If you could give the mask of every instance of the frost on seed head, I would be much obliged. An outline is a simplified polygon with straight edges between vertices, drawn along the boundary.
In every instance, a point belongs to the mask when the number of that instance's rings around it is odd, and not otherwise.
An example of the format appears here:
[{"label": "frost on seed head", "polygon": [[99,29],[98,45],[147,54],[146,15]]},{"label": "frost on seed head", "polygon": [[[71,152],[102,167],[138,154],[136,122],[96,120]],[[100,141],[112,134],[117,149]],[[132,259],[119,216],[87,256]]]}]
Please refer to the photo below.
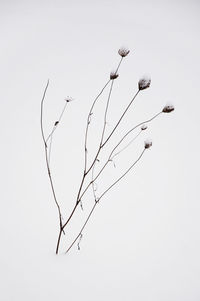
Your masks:
[{"label": "frost on seed head", "polygon": [[145,124],[144,123],[141,127],[141,129],[142,131],[147,129],[147,125]]},{"label": "frost on seed head", "polygon": [[65,98],[66,103],[67,102],[69,102],[73,101],[73,98],[68,96]]},{"label": "frost on seed head", "polygon": [[151,81],[150,77],[144,77],[140,79],[138,83],[138,86],[139,90],[143,90],[149,87],[150,87]]},{"label": "frost on seed head", "polygon": [[119,75],[114,71],[113,70],[110,74],[110,79],[112,80],[116,79]]},{"label": "frost on seed head", "polygon": [[118,54],[122,57],[125,57],[129,54],[130,50],[126,49],[128,48],[122,47],[118,50]]},{"label": "frost on seed head", "polygon": [[171,112],[175,110],[173,109],[175,109],[173,105],[169,104],[168,104],[163,108],[162,112],[166,113],[170,113]]},{"label": "frost on seed head", "polygon": [[146,140],[144,143],[144,145],[145,149],[149,149],[152,145],[152,141],[150,140]]}]

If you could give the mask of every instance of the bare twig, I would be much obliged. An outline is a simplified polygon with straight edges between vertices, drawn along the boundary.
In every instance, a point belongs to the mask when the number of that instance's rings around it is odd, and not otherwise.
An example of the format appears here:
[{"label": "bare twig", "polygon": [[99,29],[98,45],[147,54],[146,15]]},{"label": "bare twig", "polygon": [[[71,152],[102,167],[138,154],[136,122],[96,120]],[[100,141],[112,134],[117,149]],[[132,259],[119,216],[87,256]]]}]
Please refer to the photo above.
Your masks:
[{"label": "bare twig", "polygon": [[[109,83],[110,83],[111,79],[109,79],[95,99],[91,107],[87,118],[87,122],[85,136],[85,145],[84,147],[85,155],[84,170],[81,182],[78,193],[77,197],[76,202],[79,202],[80,200],[80,195],[85,179],[87,175],[90,171],[95,163],[101,149],[102,141],[103,140],[106,123],[106,119],[109,102],[112,90],[113,84],[113,79],[111,86],[107,102],[106,107],[104,118],[104,125],[103,129],[102,136],[99,148],[95,157],[95,159],[89,168],[88,170],[87,167],[87,155],[88,151],[87,146],[88,134],[89,126],[91,121],[92,111],[97,101]],[[123,58],[122,56],[118,65],[115,73],[117,73],[122,62]]]},{"label": "bare twig", "polygon": [[[100,92],[95,99],[91,107],[87,118],[87,122],[85,135],[84,156],[84,170],[82,178],[78,192],[76,200],[76,203],[69,217],[65,223],[63,224],[62,229],[63,231],[71,219],[77,208],[81,200],[80,195],[85,179],[87,175],[93,166],[94,164],[87,170],[87,152],[88,154],[87,146],[88,134],[89,126],[91,121],[91,117],[93,113],[93,109],[97,101],[105,89],[108,85],[110,83],[111,79],[109,79]],[[109,96],[106,107],[106,111],[104,121],[105,122],[109,101],[112,89],[113,84],[113,80],[112,83],[110,91]],[[59,234],[59,235],[57,243],[56,252],[58,252],[62,231]],[[116,72],[118,71],[120,66],[123,59],[123,57],[122,57],[117,67]],[[104,127],[104,128],[100,145],[102,144],[103,136],[104,136],[105,126]],[[95,164],[96,160],[96,158],[94,162]],[[99,153],[101,148],[100,146]]]},{"label": "bare twig", "polygon": [[99,198],[98,200],[99,202],[101,198],[115,185],[123,178],[124,178],[129,171],[134,167],[136,163],[140,160],[144,153],[146,149],[144,148],[142,152],[136,161],[129,167],[125,173],[121,176],[110,186],[108,186],[110,187],[106,189]]},{"label": "bare twig", "polygon": [[41,114],[40,119],[41,131],[44,144],[45,152],[45,157],[48,174],[52,191],[54,200],[57,207],[58,211],[60,226],[60,231],[64,233],[64,229],[62,229],[62,219],[61,210],[59,205],[57,199],[53,182],[50,169],[48,157],[48,152],[47,143],[45,139],[44,129],[43,124],[43,109],[44,101],[49,84],[49,80],[48,80],[45,88],[41,102]]},{"label": "bare twig", "polygon": [[115,159],[113,158],[115,157],[121,153],[126,149],[137,139],[140,134],[141,134],[142,130],[140,130],[140,132],[132,139],[131,140],[128,144],[119,151],[112,156],[113,157],[109,159],[111,160]]},{"label": "bare twig", "polygon": [[43,105],[46,94],[49,84],[49,80],[48,80],[45,88],[43,94],[41,102],[41,107],[40,122],[41,130],[43,141],[46,148],[46,143],[45,138],[43,124]]},{"label": "bare twig", "polygon": [[[137,128],[144,124],[148,123],[152,121],[162,113],[163,112],[159,112],[151,118],[145,121],[138,124],[129,130],[120,140],[115,146],[112,150],[107,160],[97,175],[93,179],[86,187],[82,193],[80,197],[81,199],[83,196],[89,188],[93,182],[97,180],[97,179],[103,171],[107,165],[112,159],[112,156],[114,152],[117,148],[124,140],[127,136]],[[135,136],[134,140],[136,138]],[[113,158],[115,156],[114,154]]]},{"label": "bare twig", "polygon": [[105,190],[95,203],[92,208],[86,220],[78,234],[71,244],[68,248],[66,252],[64,253],[68,253],[69,251],[78,239],[82,234],[82,233],[88,222],[90,218],[93,213],[96,206],[99,202],[102,197],[114,186],[122,179],[125,177],[141,158],[143,155],[146,149],[144,148],[142,152],[138,158],[119,178],[111,185]]},{"label": "bare twig", "polygon": [[128,105],[118,121],[114,128],[110,134],[107,138],[102,145],[102,147],[107,143],[117,128],[125,115],[130,107],[137,96],[139,94],[140,90],[138,90],[136,94],[134,96],[131,101]]},{"label": "bare twig", "polygon": [[98,203],[99,202],[95,202],[95,203],[92,208],[92,209],[89,214],[85,222],[80,231],[74,240],[65,253],[68,253],[69,251],[76,242],[78,239],[82,234],[82,232],[87,224],[95,208]]},{"label": "bare twig", "polygon": [[59,125],[65,111],[67,106],[68,102],[65,102],[64,108],[63,108],[58,120],[55,122],[52,130],[48,136],[46,140],[46,144],[48,141],[53,135],[58,126]]},{"label": "bare twig", "polygon": [[86,176],[89,173],[96,161],[99,155],[101,150],[106,144],[110,139],[114,133],[115,131],[118,127],[120,123],[130,107],[137,96],[140,90],[138,90],[127,107],[126,108],[125,110],[119,119],[117,123],[112,131],[105,141],[101,143],[98,149],[95,157],[91,165],[86,172]]}]

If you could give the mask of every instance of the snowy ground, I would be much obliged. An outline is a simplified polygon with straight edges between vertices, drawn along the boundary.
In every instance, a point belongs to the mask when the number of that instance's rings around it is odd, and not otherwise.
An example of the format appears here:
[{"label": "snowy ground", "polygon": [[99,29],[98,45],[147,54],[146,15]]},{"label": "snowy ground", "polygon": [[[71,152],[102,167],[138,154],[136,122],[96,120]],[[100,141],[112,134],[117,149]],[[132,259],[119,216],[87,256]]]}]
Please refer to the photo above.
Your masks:
[{"label": "snowy ground", "polygon": [[[116,301],[200,301],[200,286],[199,191],[198,187],[199,163],[199,54],[200,50],[199,33],[199,19],[200,5],[198,1],[138,1],[134,0],[116,1],[61,1],[10,1],[0,0],[1,67],[0,75],[1,121],[1,179],[0,232],[1,242],[0,271],[1,279],[0,300],[5,301],[53,301],[57,300]],[[145,73],[152,77],[151,87],[141,93],[128,115],[127,128],[139,121],[147,119],[160,110],[168,101],[174,104],[175,112],[163,115],[156,119],[133,147],[133,159],[136,158],[146,138],[152,138],[153,145],[136,167],[134,171],[102,200],[84,233],[79,252],[76,244],[66,256],[62,254],[80,226],[76,221],[66,238],[62,240],[61,255],[56,257],[54,250],[58,233],[58,217],[51,193],[47,175],[40,129],[40,101],[47,79],[51,80],[45,103],[45,127],[46,133],[58,117],[67,94],[74,98],[63,119],[63,123],[56,133],[52,151],[52,168],[56,186],[65,218],[73,206],[83,167],[84,133],[87,115],[91,103],[119,61],[118,48],[123,45],[129,47],[130,53],[121,66],[111,102],[108,124],[110,130],[137,89],[137,82]],[[116,161],[116,170],[113,166],[105,177],[107,183],[112,173],[124,167]],[[85,211],[77,213],[82,219],[87,209],[87,203],[85,199]],[[89,138],[95,139],[97,134],[94,130]]]}]

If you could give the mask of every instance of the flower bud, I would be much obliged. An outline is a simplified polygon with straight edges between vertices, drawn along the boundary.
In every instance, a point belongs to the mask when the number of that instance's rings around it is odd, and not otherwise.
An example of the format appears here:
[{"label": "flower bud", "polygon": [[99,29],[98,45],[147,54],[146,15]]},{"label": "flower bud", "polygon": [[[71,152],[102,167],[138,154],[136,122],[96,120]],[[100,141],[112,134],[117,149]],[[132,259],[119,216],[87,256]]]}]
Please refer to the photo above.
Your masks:
[{"label": "flower bud", "polygon": [[163,108],[162,112],[166,113],[170,113],[170,112],[174,111],[174,106],[172,105],[167,105]]},{"label": "flower bud", "polygon": [[138,86],[139,90],[143,90],[149,87],[151,83],[151,79],[148,77],[145,78],[145,77],[141,79],[140,79],[138,83]]},{"label": "flower bud", "polygon": [[144,145],[145,149],[149,149],[152,145],[152,141],[150,140],[146,140],[144,143]]},{"label": "flower bud", "polygon": [[118,54],[122,57],[124,57],[128,55],[130,51],[131,50],[126,49],[128,48],[122,47],[118,50]]}]

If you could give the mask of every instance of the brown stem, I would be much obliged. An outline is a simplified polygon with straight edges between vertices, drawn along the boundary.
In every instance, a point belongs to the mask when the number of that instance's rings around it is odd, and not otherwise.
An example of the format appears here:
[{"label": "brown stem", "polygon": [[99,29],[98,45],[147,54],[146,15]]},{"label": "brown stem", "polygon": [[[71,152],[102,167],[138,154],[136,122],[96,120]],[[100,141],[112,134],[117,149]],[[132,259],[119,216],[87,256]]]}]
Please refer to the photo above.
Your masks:
[{"label": "brown stem", "polygon": [[57,243],[56,250],[56,254],[58,254],[59,247],[62,233],[62,229],[60,229]]},{"label": "brown stem", "polygon": [[160,115],[163,112],[160,112],[158,113],[151,118],[145,121],[138,124],[129,130],[121,139],[117,144],[112,150],[107,160],[99,172],[93,180],[87,185],[85,189],[82,193],[80,197],[81,199],[83,196],[96,179],[98,178],[105,168],[111,159],[112,155],[117,148],[130,133],[137,128],[142,125],[146,123],[148,123],[150,122]]},{"label": "brown stem", "polygon": [[41,102],[41,106],[40,123],[42,136],[44,144],[45,151],[45,155],[46,165],[50,182],[51,188],[53,195],[54,200],[58,210],[59,220],[60,227],[60,231],[64,233],[64,231],[62,228],[62,217],[60,207],[58,203],[56,195],[52,178],[49,164],[48,155],[47,140],[45,140],[45,137],[43,123],[43,109],[44,101],[49,84],[49,80],[48,80],[45,88]]},{"label": "brown stem", "polygon": [[58,254],[58,252],[60,244],[62,232],[64,232],[64,229],[67,225],[71,219],[73,215],[76,210],[77,207],[79,203],[76,203],[76,204],[73,209],[70,215],[65,223],[66,224],[63,224],[61,228],[60,229],[60,230],[57,242],[56,250],[56,254]]},{"label": "brown stem", "polygon": [[118,121],[114,128],[110,134],[102,145],[102,147],[107,143],[117,128],[122,120],[124,116],[130,107],[140,91],[141,90],[138,90],[131,101],[128,105]]},{"label": "brown stem", "polygon": [[[111,80],[110,78],[109,80],[105,85],[98,95],[95,99],[91,107],[88,115],[87,122],[85,137],[85,148],[84,146],[85,156],[84,171],[77,197],[77,202],[81,201],[80,200],[80,195],[85,179],[87,175],[90,171],[94,165],[98,156],[100,152],[102,147],[102,143],[104,135],[106,123],[106,119],[109,102],[112,90],[113,84],[113,80],[112,83],[111,88],[109,94],[108,100],[106,105],[106,109],[104,119],[104,124],[102,136],[99,148],[97,151],[97,153],[93,162],[87,171],[87,151],[88,153],[87,146],[88,132],[89,128],[90,120],[92,113],[92,111],[99,97],[100,97],[104,90],[110,82]],[[123,59],[123,57],[122,57],[117,67],[116,72],[118,71]]]},{"label": "brown stem", "polygon": [[68,248],[66,252],[64,253],[68,253],[68,252],[72,247],[78,239],[82,234],[82,232],[87,224],[95,208],[98,203],[99,202],[95,202],[95,203],[92,208],[85,222],[80,231],[76,237]]},{"label": "brown stem", "polygon": [[99,202],[102,197],[115,185],[124,177],[125,177],[128,172],[132,169],[141,158],[143,155],[146,149],[144,148],[142,152],[136,161],[129,167],[125,173],[121,176],[111,185],[104,191],[100,197],[99,196],[98,202],[96,201],[91,210],[86,220],[78,234],[71,244],[68,248],[66,252],[64,253],[68,253],[69,249],[70,250],[82,233],[90,218],[93,213],[96,206]]}]

